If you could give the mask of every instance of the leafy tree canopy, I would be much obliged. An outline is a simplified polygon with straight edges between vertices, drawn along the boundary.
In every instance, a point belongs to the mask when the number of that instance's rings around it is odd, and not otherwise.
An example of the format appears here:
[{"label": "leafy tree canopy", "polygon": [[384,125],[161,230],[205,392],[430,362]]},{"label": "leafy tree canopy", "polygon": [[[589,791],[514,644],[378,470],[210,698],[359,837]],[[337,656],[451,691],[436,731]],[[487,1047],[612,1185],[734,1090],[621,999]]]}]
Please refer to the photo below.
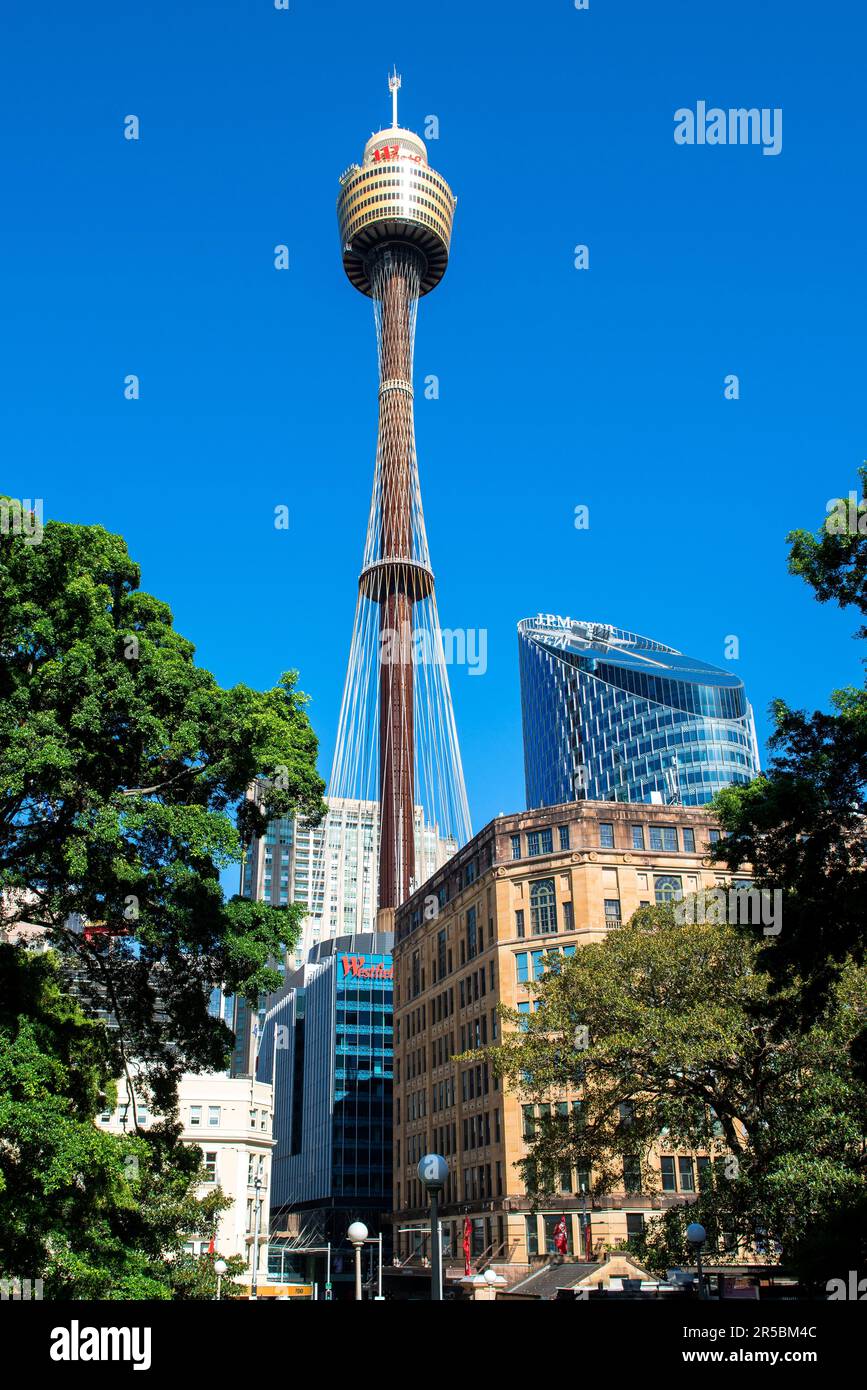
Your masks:
[{"label": "leafy tree canopy", "polygon": [[867,1119],[867,1088],[852,1075],[846,1051],[867,1003],[867,975],[850,964],[834,985],[832,1006],[808,1028],[780,1030],[769,974],[759,968],[760,940],[732,924],[679,924],[670,905],[639,909],[628,925],[612,930],[602,942],[581,947],[568,962],[552,954],[542,980],[534,988],[538,1006],[530,1015],[503,1009],[504,1020],[514,1026],[485,1054],[511,1087],[537,1109],[536,1132],[529,1145],[523,1176],[539,1199],[555,1190],[562,1167],[590,1174],[590,1192],[597,1194],[641,1182],[642,1190],[660,1189],[648,1151],[706,1153],[713,1159],[701,1210],[715,1237],[757,1248],[780,1248],[785,1256],[796,1258],[800,1243],[842,1199],[861,1199],[867,1188],[867,1169],[863,1141]]},{"label": "leafy tree canopy", "polygon": [[[867,944],[867,803],[867,690],[851,687],[833,693],[831,713],[793,710],[780,699],[773,704],[775,731],[770,741],[771,759],[765,774],[748,785],[726,788],[714,804],[727,835],[716,849],[716,857],[732,868],[751,863],[757,886],[783,892],[782,930],[765,951],[762,964],[784,988],[797,979],[801,984],[794,997],[787,994],[783,1010],[796,1008],[807,1023],[823,1005],[846,960],[864,961]],[[789,535],[789,569],[810,584],[820,602],[834,602],[867,615],[867,468],[860,469],[865,499],[841,498],[815,534],[798,530]],[[853,1038],[853,1055],[867,1075],[867,1031]]]},{"label": "leafy tree canopy", "polygon": [[[269,963],[296,939],[303,910],[225,899],[218,878],[273,816],[298,813],[317,821],[324,812],[322,782],[316,771],[317,743],[293,672],[263,693],[241,685],[226,689],[194,662],[194,646],[174,629],[170,608],[139,588],[140,575],[121,538],[98,527],[48,523],[39,542],[15,532],[0,535],[0,927],[22,920],[46,927],[90,994],[117,1022],[118,1075],[129,1056],[150,1062],[158,1107],[169,1112],[177,1074],[186,1069],[224,1066],[230,1037],[223,1024],[207,1016],[207,998],[215,983],[252,998],[277,982]],[[246,794],[256,778],[261,795]],[[76,921],[102,928],[82,932]]]},{"label": "leafy tree canopy", "polygon": [[[202,1176],[199,1149],[179,1143],[179,1126],[166,1122],[145,1134],[113,1135],[98,1128],[93,1117],[115,1101],[106,1026],[88,1019],[64,990],[61,972],[52,954],[36,955],[14,946],[0,945],[0,1275],[10,1279],[43,1279],[46,1298],[127,1299],[210,1298],[214,1282],[213,1261],[193,1259],[182,1247],[189,1235],[212,1233],[228,1199],[214,1189],[201,1200],[195,1191]],[[241,1271],[243,1261],[231,1261],[229,1274]]]}]

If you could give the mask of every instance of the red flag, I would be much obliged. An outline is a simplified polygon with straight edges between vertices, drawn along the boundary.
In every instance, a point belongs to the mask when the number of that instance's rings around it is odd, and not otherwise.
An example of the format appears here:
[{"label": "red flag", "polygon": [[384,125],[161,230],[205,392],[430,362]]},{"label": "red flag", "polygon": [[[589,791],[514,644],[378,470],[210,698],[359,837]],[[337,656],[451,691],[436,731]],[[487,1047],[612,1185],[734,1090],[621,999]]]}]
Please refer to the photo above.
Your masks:
[{"label": "red flag", "polygon": [[471,1235],[472,1227],[469,1217],[465,1217],[463,1239],[463,1249],[465,1261],[465,1276],[468,1277],[470,1273]]},{"label": "red flag", "polygon": [[208,1249],[208,1255],[215,1255],[215,1238],[212,1236],[209,1242]]},{"label": "red flag", "polygon": [[554,1231],[554,1240],[555,1248],[559,1254],[564,1255],[568,1252],[568,1242],[567,1225],[565,1215],[562,1215],[560,1221]]}]

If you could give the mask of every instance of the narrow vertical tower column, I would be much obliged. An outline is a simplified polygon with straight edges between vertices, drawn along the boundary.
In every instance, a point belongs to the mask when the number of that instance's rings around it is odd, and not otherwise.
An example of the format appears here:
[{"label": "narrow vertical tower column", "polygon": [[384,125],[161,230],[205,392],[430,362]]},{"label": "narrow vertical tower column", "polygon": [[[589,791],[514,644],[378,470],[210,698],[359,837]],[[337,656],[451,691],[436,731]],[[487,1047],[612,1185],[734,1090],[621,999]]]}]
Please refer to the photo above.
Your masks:
[{"label": "narrow vertical tower column", "polygon": [[378,908],[399,906],[420,879],[415,845],[431,835],[455,848],[470,836],[470,825],[424,523],[415,446],[412,384],[415,326],[419,299],[439,283],[447,267],[455,201],[447,182],[429,166],[424,141],[397,125],[397,95],[401,78],[390,77],[394,124],[369,139],[361,166],[354,165],[342,176],[338,212],[344,268],[352,284],[374,302],[379,358],[379,424],[373,494],[329,795],[376,799],[379,805]]},{"label": "narrow vertical tower column", "polygon": [[413,569],[412,502],[414,435],[412,379],[414,308],[418,295],[422,262],[417,251],[400,246],[375,253],[372,274],[375,298],[380,310],[379,456],[383,475],[382,514],[382,558],[377,565],[375,597],[380,609],[379,742],[380,817],[379,906],[396,906],[414,879],[414,695],[412,653],[413,610],[416,594]]}]

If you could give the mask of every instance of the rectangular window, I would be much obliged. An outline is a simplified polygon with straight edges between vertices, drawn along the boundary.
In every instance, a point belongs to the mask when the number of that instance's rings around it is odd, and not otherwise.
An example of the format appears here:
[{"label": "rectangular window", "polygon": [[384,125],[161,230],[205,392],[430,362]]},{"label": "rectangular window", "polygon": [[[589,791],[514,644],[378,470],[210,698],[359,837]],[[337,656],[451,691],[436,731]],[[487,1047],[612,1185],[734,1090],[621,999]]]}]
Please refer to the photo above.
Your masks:
[{"label": "rectangular window", "polygon": [[208,1123],[209,1127],[217,1127],[220,1123],[220,1105],[212,1105],[208,1107]]},{"label": "rectangular window", "polygon": [[524,1032],[529,1025],[529,1015],[531,1011],[529,1001],[519,1001],[517,1007],[519,1014],[526,1016],[521,1021],[521,1027]]},{"label": "rectangular window", "polygon": [[619,899],[604,899],[604,906],[606,926],[619,925],[621,920],[621,908]]},{"label": "rectangular window", "polygon": [[572,901],[564,901],[563,908],[564,930],[568,932],[574,930],[574,924],[573,905]]},{"label": "rectangular window", "polygon": [[682,827],[683,848],[684,852],[691,853],[695,853],[695,835],[692,827]]},{"label": "rectangular window", "polygon": [[204,1160],[204,1167],[206,1174],[206,1182],[217,1182],[217,1155],[216,1151],[206,1151],[203,1156]]},{"label": "rectangular window", "polygon": [[539,855],[552,853],[553,847],[553,833],[551,828],[546,828],[539,831],[528,832],[527,839],[527,848],[528,856],[534,857]]},{"label": "rectangular window", "polygon": [[644,828],[640,825],[633,824],[631,828],[632,834],[632,845],[634,850],[645,850],[645,845]]},{"label": "rectangular window", "polygon": [[699,1191],[702,1192],[712,1189],[713,1185],[713,1166],[710,1157],[699,1157],[697,1160],[698,1183]]},{"label": "rectangular window", "polygon": [[544,971],[544,951],[540,950],[536,950],[530,953],[532,965],[532,978],[539,981]]},{"label": "rectangular window", "polygon": [[605,848],[614,848],[614,828],[613,823],[607,823],[599,822],[599,839],[600,847]]},{"label": "rectangular window", "polygon": [[525,934],[524,913],[524,909],[516,910],[515,915],[516,936],[519,938],[523,938]]},{"label": "rectangular window", "polygon": [[660,1160],[661,1166],[661,1178],[663,1191],[668,1192],[677,1192],[677,1187],[674,1156],[663,1155]]},{"label": "rectangular window", "polygon": [[678,846],[677,827],[667,825],[665,826],[650,826],[650,845],[652,850],[659,850],[667,852],[677,852]]},{"label": "rectangular window", "polygon": [[477,953],[477,937],[476,908],[473,907],[468,910],[467,917],[467,950],[469,959],[474,959]]},{"label": "rectangular window", "polygon": [[520,834],[511,835],[511,852],[513,861],[521,858],[521,839]]},{"label": "rectangular window", "polygon": [[641,1192],[642,1188],[641,1171],[640,1165],[635,1159],[624,1159],[623,1173],[624,1187],[626,1192],[631,1193],[636,1193]]},{"label": "rectangular window", "polygon": [[719,829],[713,828],[708,830],[708,844],[715,845],[720,841],[721,833]]},{"label": "rectangular window", "polygon": [[678,1158],[679,1179],[680,1191],[684,1193],[691,1193],[695,1191],[694,1169],[694,1165],[692,1157],[687,1156]]},{"label": "rectangular window", "polygon": [[537,1256],[539,1252],[538,1247],[538,1227],[537,1218],[535,1215],[525,1216],[525,1222],[527,1253],[527,1257]]},{"label": "rectangular window", "polygon": [[643,1235],[645,1222],[644,1214],[640,1212],[626,1214],[627,1230],[627,1240],[631,1240],[639,1238]]},{"label": "rectangular window", "polygon": [[446,974],[446,931],[441,929],[438,933],[437,950],[437,970],[438,978],[442,979]]},{"label": "rectangular window", "polygon": [[191,1127],[201,1127],[202,1109],[201,1105],[192,1105],[190,1108],[190,1117],[189,1122]]},{"label": "rectangular window", "polygon": [[562,825],[558,826],[559,844],[560,850],[568,850],[570,847],[569,825]]}]

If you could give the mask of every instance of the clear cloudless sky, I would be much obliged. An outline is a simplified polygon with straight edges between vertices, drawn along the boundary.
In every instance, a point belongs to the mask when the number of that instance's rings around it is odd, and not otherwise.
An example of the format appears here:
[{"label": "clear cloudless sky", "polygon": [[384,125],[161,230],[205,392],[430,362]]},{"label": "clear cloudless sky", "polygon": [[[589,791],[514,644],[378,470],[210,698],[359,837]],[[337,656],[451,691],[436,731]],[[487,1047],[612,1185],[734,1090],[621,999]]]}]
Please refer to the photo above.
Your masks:
[{"label": "clear cloudless sky", "polygon": [[[269,0],[166,0],[138,3],[5,0],[0,51],[2,134],[0,492],[44,499],[46,517],[102,525],[125,536],[146,589],[170,603],[178,626],[221,682],[267,687],[292,666],[309,695],[327,777],[342,689],[373,473],[377,382],[372,307],[343,278],[335,218],[338,177],[391,115],[385,77],[394,62],[403,76],[400,122],[422,133],[428,115],[440,119],[429,157],[459,195],[452,258],[444,283],[420,305],[416,421],[424,502],[443,625],[488,630],[487,672],[450,672],[474,826],[524,805],[516,620],[542,610],[620,624],[722,665],[731,635],[764,742],[771,698],[819,708],[837,686],[862,680],[852,616],[819,605],[785,566],[787,530],[820,524],[827,499],[855,486],[865,447],[866,9],[850,0],[734,0],[724,5],[595,0],[582,12],[569,0],[410,3],[295,0],[282,12]],[[783,150],[776,158],[755,147],[677,147],[673,138],[675,109],[707,105],[783,108]],[[124,377],[140,376],[141,399],[124,400]],[[724,400],[724,377],[739,375],[740,400]],[[590,270],[574,269],[575,245],[590,247]],[[274,246],[289,246],[289,271],[274,269]],[[123,138],[127,115],[140,117],[140,140]],[[419,386],[436,374],[441,398],[428,401]],[[578,505],[590,506],[590,530],[574,528]],[[289,506],[289,530],[273,527],[278,505]]]}]

